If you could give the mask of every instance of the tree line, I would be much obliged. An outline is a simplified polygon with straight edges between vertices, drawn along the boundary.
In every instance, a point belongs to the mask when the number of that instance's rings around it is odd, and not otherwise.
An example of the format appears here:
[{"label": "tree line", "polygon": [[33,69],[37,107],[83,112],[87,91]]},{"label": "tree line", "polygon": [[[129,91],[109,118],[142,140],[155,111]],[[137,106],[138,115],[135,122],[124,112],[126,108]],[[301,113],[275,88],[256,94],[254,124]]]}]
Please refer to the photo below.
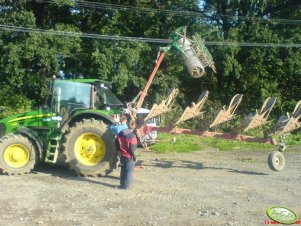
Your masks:
[{"label": "tree line", "polygon": [[[158,71],[145,101],[146,106],[150,106],[155,102],[159,102],[171,87],[180,88],[180,94],[177,99],[176,106],[183,109],[198,98],[202,91],[210,90],[208,107],[213,108],[229,103],[233,94],[240,93],[244,95],[240,109],[242,113],[247,113],[260,107],[264,100],[271,95],[277,98],[277,104],[273,112],[275,116],[293,110],[294,106],[301,98],[301,52],[300,47],[255,46],[229,45],[224,43],[280,43],[284,44],[301,43],[301,2],[290,0],[272,0],[268,1],[248,0],[204,0],[200,1],[194,0],[142,0],[82,1],[78,2],[69,0],[1,0],[0,5],[0,25],[14,26],[24,28],[38,28],[44,30],[78,32],[106,35],[167,39],[180,26],[188,26],[187,35],[191,37],[196,32],[206,41],[213,41],[220,44],[207,46],[215,63],[217,74],[208,69],[204,77],[198,79],[190,78],[179,53],[175,50],[169,51]],[[34,106],[42,104],[47,94],[47,80],[54,76],[68,78],[97,78],[113,82],[113,90],[122,101],[130,101],[142,90],[153,68],[160,47],[167,46],[163,43],[152,43],[129,41],[105,40],[78,37],[58,36],[47,33],[17,31],[6,29],[0,29],[0,107],[7,109],[2,115],[25,111]]]}]

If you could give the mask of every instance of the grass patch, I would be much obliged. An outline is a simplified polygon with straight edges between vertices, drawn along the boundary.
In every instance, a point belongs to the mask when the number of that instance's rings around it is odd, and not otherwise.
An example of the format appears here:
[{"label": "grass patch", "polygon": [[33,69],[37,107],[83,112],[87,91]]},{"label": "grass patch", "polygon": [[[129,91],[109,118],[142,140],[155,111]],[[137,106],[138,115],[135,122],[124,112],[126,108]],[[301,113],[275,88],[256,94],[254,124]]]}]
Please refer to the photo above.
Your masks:
[{"label": "grass patch", "polygon": [[[150,147],[150,149],[158,153],[177,152],[179,152],[186,153],[195,151],[204,150],[205,147],[202,144],[200,137],[191,135],[185,135],[179,134],[181,135],[175,135],[164,133],[159,133],[157,138],[158,142],[154,145]],[[174,143],[173,138],[176,137],[176,141]]]},{"label": "grass patch", "polygon": [[217,149],[221,151],[240,150],[255,150],[270,149],[275,147],[269,144],[253,142],[249,142],[234,140],[229,140],[216,138],[202,137],[201,139],[203,143],[207,145]]},{"label": "grass patch", "polygon": [[[220,151],[241,151],[250,150],[254,151],[261,150],[267,150],[271,149],[274,150],[278,150],[275,146],[268,144],[261,143],[255,142],[247,142],[235,140],[230,140],[215,138],[195,136],[194,135],[178,134],[158,133],[158,142],[154,145],[149,148],[158,153],[164,153],[173,152],[186,153],[203,150],[207,147],[211,147],[219,150]],[[294,133],[296,134],[291,134],[285,137],[286,143],[290,146],[294,146],[301,145],[301,133]],[[277,142],[280,142],[280,138],[276,136]],[[176,142],[172,142],[174,137],[176,138]],[[252,160],[246,160],[249,161],[254,161]]]},{"label": "grass patch", "polygon": [[292,134],[285,137],[285,140],[287,144],[291,146],[296,145],[301,145],[301,134],[297,133],[298,134]]},{"label": "grass patch", "polygon": [[[204,150],[208,146],[212,147],[221,151],[240,150],[256,150],[269,149],[276,148],[273,146],[268,144],[252,142],[246,142],[234,140],[227,140],[215,138],[203,137],[191,135],[179,134],[175,135],[166,133],[158,133],[158,142],[154,145],[149,148],[158,153],[178,152],[185,153],[196,151]],[[174,136],[176,139],[175,143],[173,140]],[[301,135],[300,138],[301,140]]]}]

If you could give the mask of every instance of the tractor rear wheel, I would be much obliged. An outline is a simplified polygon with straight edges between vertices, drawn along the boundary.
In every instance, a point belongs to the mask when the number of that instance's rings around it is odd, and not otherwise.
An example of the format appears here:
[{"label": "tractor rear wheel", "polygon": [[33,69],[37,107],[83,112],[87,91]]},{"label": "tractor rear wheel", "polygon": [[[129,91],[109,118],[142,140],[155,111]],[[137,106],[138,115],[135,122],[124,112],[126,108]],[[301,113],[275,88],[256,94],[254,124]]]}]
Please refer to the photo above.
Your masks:
[{"label": "tractor rear wheel", "polygon": [[29,173],[33,170],[39,159],[37,150],[31,141],[26,137],[20,134],[10,134],[1,138],[0,143],[0,171],[5,174],[12,175],[20,175],[24,174]]},{"label": "tractor rear wheel", "polygon": [[81,121],[74,124],[75,125],[68,130],[65,136],[63,145],[64,151],[66,158],[67,163],[72,171],[81,176],[101,176],[105,175],[107,171],[110,171],[110,166],[109,162],[113,152],[115,151],[114,136],[108,128],[107,130],[107,125],[101,121],[98,121],[94,119],[85,119]]},{"label": "tractor rear wheel", "polygon": [[275,152],[270,153],[268,157],[268,164],[270,168],[271,169],[275,171],[279,171],[283,170],[283,169],[285,166],[285,160],[284,156],[281,152],[277,151],[273,151]]}]

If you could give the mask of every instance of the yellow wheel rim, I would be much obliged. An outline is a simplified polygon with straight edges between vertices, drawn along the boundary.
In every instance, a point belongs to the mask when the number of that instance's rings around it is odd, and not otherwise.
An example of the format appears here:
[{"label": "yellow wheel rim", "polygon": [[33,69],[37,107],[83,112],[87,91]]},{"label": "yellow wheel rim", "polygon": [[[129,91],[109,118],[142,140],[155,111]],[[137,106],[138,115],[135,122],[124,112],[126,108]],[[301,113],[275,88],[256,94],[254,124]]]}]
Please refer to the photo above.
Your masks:
[{"label": "yellow wheel rim", "polygon": [[78,137],[75,143],[74,150],[76,158],[79,162],[85,165],[91,166],[96,165],[103,160],[103,159],[105,155],[105,144],[103,140],[99,135],[92,133],[84,133]]},{"label": "yellow wheel rim", "polygon": [[6,148],[4,152],[4,159],[7,165],[14,168],[20,168],[24,166],[28,163],[30,157],[30,153],[29,149],[25,146],[21,144],[13,144]]}]

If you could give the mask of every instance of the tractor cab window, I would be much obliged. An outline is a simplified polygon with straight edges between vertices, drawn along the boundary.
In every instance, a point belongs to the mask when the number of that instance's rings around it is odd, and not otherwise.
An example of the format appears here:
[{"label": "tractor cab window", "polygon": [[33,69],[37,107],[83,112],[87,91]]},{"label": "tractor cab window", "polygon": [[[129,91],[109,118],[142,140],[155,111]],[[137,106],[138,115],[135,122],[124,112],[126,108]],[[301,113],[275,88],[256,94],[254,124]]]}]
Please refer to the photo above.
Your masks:
[{"label": "tractor cab window", "polygon": [[122,102],[113,94],[111,90],[106,87],[102,85],[96,87],[97,95],[99,103],[99,107],[101,108],[110,107],[117,108],[121,106],[123,106]]},{"label": "tractor cab window", "polygon": [[90,108],[91,106],[92,87],[90,84],[74,82],[62,80],[56,80],[54,84],[53,91],[53,103],[57,102],[56,103],[60,106],[57,108],[61,109],[65,108],[71,110],[77,108]]}]

